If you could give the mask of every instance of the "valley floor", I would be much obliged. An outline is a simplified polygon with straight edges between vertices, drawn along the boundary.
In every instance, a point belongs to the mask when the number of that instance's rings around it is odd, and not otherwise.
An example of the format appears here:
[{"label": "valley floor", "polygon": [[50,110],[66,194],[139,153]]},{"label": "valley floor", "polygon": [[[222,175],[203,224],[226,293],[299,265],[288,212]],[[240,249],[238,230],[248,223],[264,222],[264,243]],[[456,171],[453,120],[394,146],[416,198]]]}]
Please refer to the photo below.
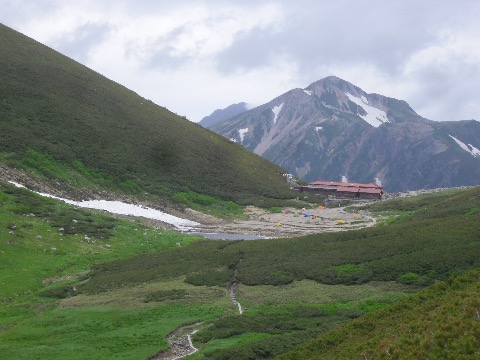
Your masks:
[{"label": "valley floor", "polygon": [[[140,202],[133,198],[121,197],[106,193],[87,190],[66,191],[39,181],[35,180],[28,176],[7,167],[0,167],[0,180],[14,182],[37,192],[77,201],[98,200],[120,201],[130,204],[135,204],[161,210],[167,214],[197,222],[201,225],[188,228],[186,232],[210,234],[237,234],[258,237],[278,238],[291,237],[323,232],[333,232],[357,229],[374,225],[376,220],[369,212],[363,211],[351,213],[345,211],[343,207],[331,208],[316,207],[305,209],[284,208],[280,213],[272,213],[262,209],[250,206],[245,209],[246,220],[227,221],[190,209],[181,209],[170,205]],[[148,225],[176,229],[172,225],[153,218],[143,218],[142,222]],[[185,226],[181,229],[185,232]]]},{"label": "valley floor", "polygon": [[262,209],[251,207],[246,207],[246,214],[249,220],[239,220],[231,222],[203,222],[197,216],[195,220],[201,223],[197,230],[207,233],[227,233],[244,234],[269,237],[291,237],[323,232],[335,232],[361,228],[371,226],[377,221],[369,212],[363,211],[353,212],[355,213],[346,212],[343,207],[333,208],[311,208],[299,210],[300,209],[287,208],[283,209],[281,213],[270,213]]}]

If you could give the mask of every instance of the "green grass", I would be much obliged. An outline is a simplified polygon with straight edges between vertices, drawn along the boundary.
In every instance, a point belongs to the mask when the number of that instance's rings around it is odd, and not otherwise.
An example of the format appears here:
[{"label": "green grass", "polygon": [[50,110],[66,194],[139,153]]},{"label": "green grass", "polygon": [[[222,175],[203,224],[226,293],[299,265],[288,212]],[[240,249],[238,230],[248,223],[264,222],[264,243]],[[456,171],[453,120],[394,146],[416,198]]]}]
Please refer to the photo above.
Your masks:
[{"label": "green grass", "polygon": [[243,306],[247,309],[251,309],[259,306],[268,305],[293,305],[312,304],[357,303],[360,301],[377,301],[390,302],[412,292],[411,288],[395,282],[372,282],[367,284],[357,285],[326,285],[310,280],[304,280],[300,281],[296,281],[290,284],[277,286],[269,285],[250,286],[242,285],[239,288],[239,298]]},{"label": "green grass", "polygon": [[[360,316],[366,313],[386,307],[402,298],[411,294],[411,290],[405,286],[392,283],[376,283],[354,286],[326,285],[307,280],[281,286],[248,286],[240,285],[237,297],[247,313],[241,316],[229,316],[213,322],[212,326],[202,329],[194,338],[196,343],[205,344],[198,356],[205,354],[207,358],[222,359],[263,358],[262,351],[268,351],[268,357],[282,353],[286,349],[311,338],[339,324]],[[238,342],[245,334],[257,334],[251,341]]]},{"label": "green grass", "polygon": [[174,194],[192,192],[242,204],[255,204],[269,207],[296,196],[281,175],[284,170],[227,139],[183,118],[52,50],[0,24],[0,41],[2,45],[0,60],[0,92],[2,96],[0,103],[0,163],[21,168],[36,176],[59,182],[55,185],[71,190],[82,187],[121,192],[138,196],[145,195],[173,199]]},{"label": "green grass", "polygon": [[88,270],[95,263],[156,251],[162,251],[175,248],[177,243],[184,245],[194,241],[194,237],[186,237],[176,233],[148,228],[138,224],[75,208],[52,199],[44,198],[29,191],[5,184],[0,184],[0,255],[2,259],[0,270],[2,274],[2,297],[6,297],[23,289],[39,288],[41,279],[51,276],[51,271],[60,276]]},{"label": "green grass", "polygon": [[[428,205],[406,210],[403,221],[361,230],[330,234],[318,234],[295,239],[262,240],[257,242],[243,241],[232,242],[200,241],[188,247],[162,253],[140,256],[95,267],[87,283],[79,285],[80,292],[94,294],[119,288],[184,276],[186,281],[195,285],[226,287],[232,281],[240,283],[239,301],[248,309],[241,317],[231,316],[217,320],[194,336],[196,341],[205,345],[203,351],[208,358],[269,358],[318,335],[338,324],[388,306],[411,292],[479,265],[478,254],[480,250],[480,222],[477,214],[470,215],[472,208],[478,207],[480,188],[474,188],[446,198],[437,196]],[[253,342],[220,349],[218,339],[229,339],[244,333],[263,333],[271,336]],[[216,349],[210,349],[208,343],[215,338]],[[162,273],[157,271],[161,265]]]},{"label": "green grass", "polygon": [[380,359],[388,358],[407,359],[478,359],[480,355],[480,319],[478,315],[480,300],[478,296],[480,292],[480,270],[476,269],[465,274],[434,285],[411,298],[405,299],[385,309],[367,315],[323,335],[316,340],[289,352],[277,359],[353,359],[357,358]]},{"label": "green grass", "polygon": [[60,307],[47,311],[38,312],[26,321],[18,320],[10,324],[7,332],[1,335],[0,349],[4,358],[9,359],[58,359],[62,358],[77,359],[142,359],[155,354],[161,350],[168,347],[165,338],[170,331],[184,324],[193,323],[200,320],[214,319],[221,315],[224,310],[216,304],[191,305],[186,307],[181,304],[161,304],[154,307],[145,308],[121,309],[109,306],[91,306],[76,308],[64,308]]},{"label": "green grass", "polygon": [[242,346],[242,345],[254,343],[265,339],[271,337],[271,334],[261,333],[252,333],[248,332],[233,336],[232,336],[227,339],[213,339],[208,342],[208,346],[202,349],[198,352],[190,356],[189,359],[202,359],[210,357],[206,355],[214,351],[220,351],[235,347]]},{"label": "green grass", "polygon": [[[88,283],[81,287],[85,291],[90,292],[149,281],[164,277],[187,276],[187,281],[197,285],[212,285],[225,286],[235,273],[236,280],[247,285],[285,285],[297,280],[309,279],[326,284],[341,284],[350,285],[367,283],[371,281],[402,281],[404,274],[414,273],[422,278],[422,286],[431,283],[437,279],[445,279],[454,273],[458,273],[480,264],[478,256],[480,249],[480,214],[464,215],[477,206],[480,200],[480,187],[460,193],[454,201],[445,200],[440,198],[426,209],[423,208],[402,222],[354,231],[311,235],[298,239],[275,239],[258,242],[241,241],[233,242],[201,241],[187,248],[165,253],[152,254],[96,267]],[[155,271],[162,263],[162,274]]]},{"label": "green grass", "polygon": [[[404,221],[357,231],[313,235],[300,238],[253,241],[207,241],[79,209],[7,184],[0,184],[0,281],[2,292],[0,299],[0,350],[8,358],[39,358],[43,354],[51,358],[93,358],[95,353],[105,359],[130,358],[145,358],[166,348],[165,335],[183,324],[202,322],[201,329],[194,336],[195,345],[201,349],[196,358],[222,359],[271,358],[322,336],[340,325],[378,313],[396,314],[387,309],[399,301],[413,313],[423,313],[406,300],[411,294],[454,273],[461,273],[478,265],[480,235],[478,216],[472,209],[479,208],[479,188],[461,192],[446,198],[438,197],[428,205],[406,210]],[[227,286],[233,282],[238,286],[237,298],[246,310],[241,316],[228,297]],[[469,345],[446,334],[450,328],[459,336],[455,326],[450,324],[440,335],[457,347]],[[468,290],[459,304],[470,308],[473,291]],[[375,325],[359,323],[358,330],[375,329]],[[448,298],[440,293],[439,300]]]},{"label": "green grass", "polygon": [[[145,358],[167,347],[165,336],[171,331],[184,324],[199,321],[212,320],[231,310],[231,304],[225,289],[191,286],[180,280],[123,290],[95,297],[75,296],[74,286],[86,278],[86,273],[95,264],[145,253],[167,251],[190,244],[199,239],[168,231],[149,228],[134,222],[117,219],[80,209],[75,209],[63,203],[36,195],[25,189],[19,189],[7,184],[0,184],[0,350],[2,358],[15,359],[56,358],[89,359],[93,358],[112,359],[128,359]],[[183,292],[183,298],[155,298],[156,294],[173,292]],[[60,227],[66,230],[70,224],[75,224],[78,234],[68,231],[59,231]],[[93,231],[91,224],[95,224],[97,232]]]},{"label": "green grass", "polygon": [[190,191],[188,192],[184,192],[176,193],[173,197],[173,199],[195,210],[221,218],[239,218],[243,216],[244,207],[233,202],[224,200],[207,195],[195,193],[195,192]]}]

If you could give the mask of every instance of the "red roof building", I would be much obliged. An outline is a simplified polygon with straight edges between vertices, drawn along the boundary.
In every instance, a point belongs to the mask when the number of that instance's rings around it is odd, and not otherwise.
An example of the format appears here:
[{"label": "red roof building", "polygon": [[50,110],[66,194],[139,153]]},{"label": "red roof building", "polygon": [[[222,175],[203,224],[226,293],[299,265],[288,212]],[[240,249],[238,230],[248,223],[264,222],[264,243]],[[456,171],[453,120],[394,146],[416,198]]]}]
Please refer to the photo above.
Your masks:
[{"label": "red roof building", "polygon": [[360,183],[339,182],[319,181],[310,182],[307,186],[297,186],[295,189],[301,192],[305,191],[314,192],[319,195],[328,195],[336,198],[357,199],[381,199],[384,192],[383,188],[377,184],[371,183],[364,184]]}]

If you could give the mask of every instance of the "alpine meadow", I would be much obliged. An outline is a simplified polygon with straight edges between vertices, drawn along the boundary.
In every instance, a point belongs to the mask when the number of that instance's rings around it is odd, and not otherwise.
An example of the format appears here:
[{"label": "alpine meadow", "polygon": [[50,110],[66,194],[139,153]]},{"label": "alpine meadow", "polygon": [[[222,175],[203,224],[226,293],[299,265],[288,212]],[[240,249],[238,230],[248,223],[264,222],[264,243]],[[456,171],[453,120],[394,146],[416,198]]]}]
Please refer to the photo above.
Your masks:
[{"label": "alpine meadow", "polygon": [[[287,171],[234,142],[164,108],[47,47],[0,24],[0,240],[0,359],[45,359],[281,359],[480,359],[480,186],[441,189],[376,201],[327,201],[325,196],[295,192],[291,183],[304,184],[302,179],[284,176]],[[185,229],[158,220],[79,207],[82,200],[115,200],[151,207],[199,222],[198,229],[249,221],[260,227],[271,213],[300,220],[319,231],[288,237],[280,220],[272,225],[276,233],[250,240],[209,240],[193,227]],[[335,211],[328,231],[321,231],[328,219],[307,217],[307,209]],[[64,198],[77,201],[76,205],[69,204]]]}]

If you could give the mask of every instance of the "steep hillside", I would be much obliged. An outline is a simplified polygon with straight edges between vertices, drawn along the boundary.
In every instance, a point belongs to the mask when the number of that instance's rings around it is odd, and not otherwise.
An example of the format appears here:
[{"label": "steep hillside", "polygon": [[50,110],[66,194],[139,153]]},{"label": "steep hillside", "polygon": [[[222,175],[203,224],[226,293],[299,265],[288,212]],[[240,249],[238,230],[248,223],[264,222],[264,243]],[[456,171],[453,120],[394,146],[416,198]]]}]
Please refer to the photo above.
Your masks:
[{"label": "steep hillside", "polygon": [[241,114],[231,119],[216,123],[211,129],[276,163],[307,181],[322,180],[339,181],[345,175],[350,181],[372,182],[378,177],[387,191],[401,191],[411,189],[460,186],[478,184],[480,176],[480,121],[464,121],[437,122],[425,119],[418,115],[406,102],[376,94],[368,94],[358,87],[336,77],[328,77],[310,85],[304,89],[294,89],[265,104]]},{"label": "steep hillside", "polygon": [[480,318],[479,314],[480,302],[480,269],[475,269],[462,276],[437,284],[413,297],[399,302],[391,307],[375,313],[367,315],[332,331],[306,345],[277,358],[282,360],[311,359],[388,359],[478,359],[480,355]]},{"label": "steep hillside", "polygon": [[0,126],[0,161],[57,181],[60,186],[79,187],[79,178],[88,180],[91,186],[99,186],[104,190],[114,190],[139,194],[149,193],[170,196],[179,191],[192,191],[244,203],[264,198],[284,199],[292,196],[286,183],[280,175],[283,170],[242,147],[179,116],[52,50],[2,25],[0,29]]}]

